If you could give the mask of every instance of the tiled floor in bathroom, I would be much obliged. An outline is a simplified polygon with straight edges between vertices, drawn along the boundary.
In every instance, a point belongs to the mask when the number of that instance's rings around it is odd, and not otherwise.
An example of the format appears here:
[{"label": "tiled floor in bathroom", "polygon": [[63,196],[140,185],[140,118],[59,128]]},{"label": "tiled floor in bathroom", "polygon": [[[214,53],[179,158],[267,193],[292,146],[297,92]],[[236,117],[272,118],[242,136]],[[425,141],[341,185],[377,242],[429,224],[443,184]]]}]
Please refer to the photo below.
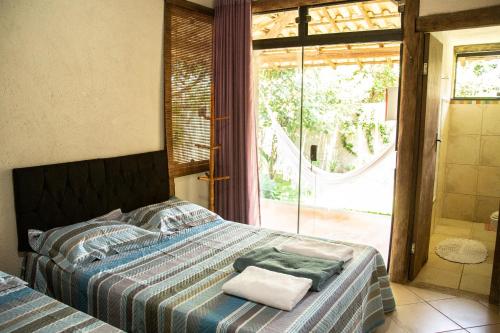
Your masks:
[{"label": "tiled floor in bathroom", "polygon": [[[431,236],[428,261],[414,281],[416,283],[423,283],[485,295],[489,294],[492,270],[493,266],[493,255],[495,246],[496,232],[488,229],[488,225],[481,223],[475,223],[457,220],[447,219],[440,219],[436,225],[434,232]],[[484,243],[488,251],[488,256],[486,262],[479,264],[462,264],[450,262],[441,258],[435,254],[434,249],[439,242],[448,238],[464,238],[478,240]]]},{"label": "tiled floor in bathroom", "polygon": [[[379,333],[406,333],[463,332],[477,333],[481,332],[500,333],[500,311],[499,307],[487,303],[491,278],[496,232],[487,230],[487,225],[447,219],[441,219],[436,226],[431,238],[429,260],[415,280],[409,285],[391,284],[397,305],[396,311],[387,315],[385,324],[374,332]],[[482,241],[488,249],[488,257],[485,263],[474,265],[466,265],[449,262],[438,257],[434,252],[434,248],[440,241],[451,237],[468,238]]]}]

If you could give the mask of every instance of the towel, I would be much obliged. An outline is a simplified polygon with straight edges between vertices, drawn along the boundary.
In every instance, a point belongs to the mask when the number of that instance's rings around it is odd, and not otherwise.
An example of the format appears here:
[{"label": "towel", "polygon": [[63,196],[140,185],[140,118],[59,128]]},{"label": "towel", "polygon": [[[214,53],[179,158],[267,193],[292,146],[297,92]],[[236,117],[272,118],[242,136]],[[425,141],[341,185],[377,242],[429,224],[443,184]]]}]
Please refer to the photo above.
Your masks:
[{"label": "towel", "polygon": [[269,270],[276,272],[292,275],[298,277],[307,278],[312,280],[311,290],[316,291],[320,291],[331,276],[339,273],[342,269],[343,262],[335,260],[326,260],[318,258],[313,258],[295,254],[281,252],[272,247],[263,247],[251,251],[245,255],[239,258],[234,262],[233,267],[237,272],[241,272],[249,266],[254,266]]},{"label": "towel", "polygon": [[286,311],[291,311],[295,306],[306,294],[313,282],[309,279],[296,277],[259,268],[253,266],[249,266],[240,274],[230,280],[223,285],[222,289],[225,293]]},{"label": "towel", "polygon": [[278,251],[297,254],[309,257],[319,258],[329,260],[336,260],[346,262],[352,259],[353,255],[353,248],[345,245],[331,243],[311,240],[299,240],[297,241],[290,241],[279,246],[275,247]]}]

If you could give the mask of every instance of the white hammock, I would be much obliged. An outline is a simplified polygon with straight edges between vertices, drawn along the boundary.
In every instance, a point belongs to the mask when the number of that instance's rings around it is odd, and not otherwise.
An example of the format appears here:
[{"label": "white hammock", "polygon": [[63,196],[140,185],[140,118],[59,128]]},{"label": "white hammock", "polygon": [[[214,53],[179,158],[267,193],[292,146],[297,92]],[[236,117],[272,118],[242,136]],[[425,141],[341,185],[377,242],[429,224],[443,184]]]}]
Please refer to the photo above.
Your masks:
[{"label": "white hammock", "polygon": [[394,152],[395,144],[393,143],[386,147],[380,152],[367,162],[360,168],[344,173],[335,173],[329,172],[315,166],[311,168],[311,164],[303,161],[308,161],[300,152],[296,145],[292,141],[278,122],[273,112],[269,109],[268,113],[271,119],[271,126],[277,139],[277,146],[282,164],[286,164],[286,168],[291,175],[299,175],[299,158],[303,159],[301,176],[304,181],[311,183],[320,178],[323,185],[334,184],[340,184],[352,182],[355,178],[373,169],[380,162]]}]

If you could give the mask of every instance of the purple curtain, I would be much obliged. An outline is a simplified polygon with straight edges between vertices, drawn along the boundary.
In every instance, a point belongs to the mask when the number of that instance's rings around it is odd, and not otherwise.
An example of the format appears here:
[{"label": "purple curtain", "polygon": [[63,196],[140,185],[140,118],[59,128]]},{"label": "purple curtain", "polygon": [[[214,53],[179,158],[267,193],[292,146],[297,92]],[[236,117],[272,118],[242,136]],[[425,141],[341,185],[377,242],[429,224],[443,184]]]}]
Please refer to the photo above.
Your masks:
[{"label": "purple curtain", "polygon": [[229,115],[229,120],[219,121],[216,127],[216,134],[217,142],[222,145],[222,149],[217,152],[216,167],[216,175],[223,176],[231,176],[230,180],[217,182],[215,190],[216,210],[219,215],[228,220],[254,225],[259,225],[260,221],[259,202],[259,189],[257,163],[256,128],[254,111],[252,105],[252,70],[251,66],[252,52],[251,19],[251,0],[216,0],[215,7],[215,72],[214,76],[215,114],[220,117]]}]

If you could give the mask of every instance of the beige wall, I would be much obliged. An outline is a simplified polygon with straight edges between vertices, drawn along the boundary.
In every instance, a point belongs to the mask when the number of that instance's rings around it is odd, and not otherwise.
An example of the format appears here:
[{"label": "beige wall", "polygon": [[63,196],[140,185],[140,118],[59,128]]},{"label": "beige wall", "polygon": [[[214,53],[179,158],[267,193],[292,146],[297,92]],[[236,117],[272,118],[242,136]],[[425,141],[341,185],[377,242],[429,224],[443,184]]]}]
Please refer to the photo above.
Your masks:
[{"label": "beige wall", "polygon": [[197,177],[203,175],[203,173],[195,175],[192,175],[181,177],[175,179],[175,195],[180,198],[193,202],[204,207],[208,207],[208,200],[209,196],[207,182],[198,180]]},{"label": "beige wall", "polygon": [[11,175],[12,168],[157,150],[163,148],[162,87],[161,55],[162,51],[163,0],[47,0],[43,1],[15,0],[1,0],[0,5],[0,270],[15,273],[19,272]]},{"label": "beige wall", "polygon": [[[0,0],[0,270],[16,274],[20,272],[20,260],[17,254],[17,240],[11,174],[11,168],[128,154],[163,149],[162,35],[163,25],[163,0]],[[207,184],[195,184],[196,176],[188,176],[176,181],[178,196],[207,206]]]},{"label": "beige wall", "polygon": [[441,217],[450,218],[483,223],[489,222],[489,217],[492,212],[497,210],[500,202],[500,104],[450,104],[450,125],[448,137],[448,145],[446,161],[444,197]]}]

